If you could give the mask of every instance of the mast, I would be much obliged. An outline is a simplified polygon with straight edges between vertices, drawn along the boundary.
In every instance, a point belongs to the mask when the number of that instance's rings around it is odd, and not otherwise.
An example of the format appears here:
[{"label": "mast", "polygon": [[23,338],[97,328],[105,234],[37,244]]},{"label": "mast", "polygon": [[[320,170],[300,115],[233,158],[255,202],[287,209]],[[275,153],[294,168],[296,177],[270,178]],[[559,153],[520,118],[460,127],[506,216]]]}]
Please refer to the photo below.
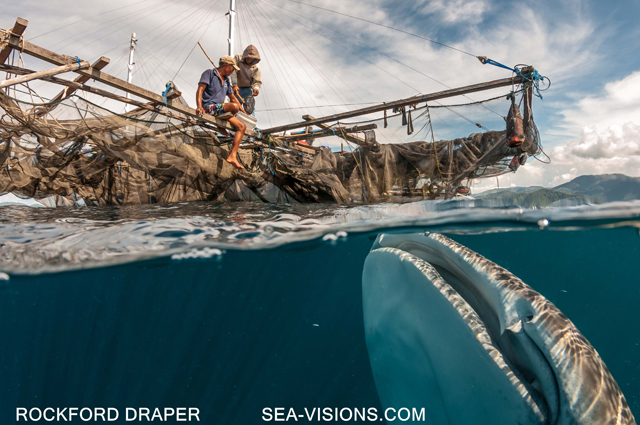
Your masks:
[{"label": "mast", "polygon": [[235,0],[230,0],[230,8],[227,14],[229,17],[229,28],[228,49],[228,55],[233,57],[234,48],[235,28]]},{"label": "mast", "polygon": [[[133,71],[134,63],[135,65],[134,58],[134,53],[137,40],[136,39],[136,34],[132,33],[131,37],[130,46],[130,52],[128,66],[128,71],[127,82],[130,83],[132,82]],[[129,112],[129,104],[125,104],[125,112]],[[131,97],[130,93],[126,92],[126,98],[130,99]]]}]

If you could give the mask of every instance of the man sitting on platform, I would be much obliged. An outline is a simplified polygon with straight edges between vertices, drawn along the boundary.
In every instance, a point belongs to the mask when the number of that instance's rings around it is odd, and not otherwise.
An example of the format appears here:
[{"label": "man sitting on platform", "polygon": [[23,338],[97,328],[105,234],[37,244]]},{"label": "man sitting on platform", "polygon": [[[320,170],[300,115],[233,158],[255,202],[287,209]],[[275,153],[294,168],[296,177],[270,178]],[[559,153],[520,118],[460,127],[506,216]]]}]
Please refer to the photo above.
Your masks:
[{"label": "man sitting on platform", "polygon": [[[246,125],[240,120],[235,115],[239,111],[245,112],[240,102],[233,93],[232,86],[228,76],[232,74],[234,70],[239,70],[238,66],[233,58],[229,56],[224,56],[220,59],[218,68],[206,70],[201,76],[196,94],[197,114],[202,116],[205,112],[214,116],[219,116],[227,112],[234,114],[227,120],[237,130],[234,137],[234,142],[229,156],[226,161],[239,169],[245,169],[238,161],[237,154],[238,150],[246,129]],[[225,96],[229,97],[232,103],[225,103]]]}]

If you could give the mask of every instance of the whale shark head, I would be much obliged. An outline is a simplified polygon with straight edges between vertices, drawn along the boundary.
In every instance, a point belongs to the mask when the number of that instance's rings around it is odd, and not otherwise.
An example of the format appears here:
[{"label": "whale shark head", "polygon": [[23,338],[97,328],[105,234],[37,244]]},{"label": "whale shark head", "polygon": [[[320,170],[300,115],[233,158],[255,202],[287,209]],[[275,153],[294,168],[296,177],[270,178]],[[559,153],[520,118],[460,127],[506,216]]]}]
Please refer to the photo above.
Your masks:
[{"label": "whale shark head", "polygon": [[406,235],[380,235],[366,260],[363,275],[363,304],[366,341],[377,389],[383,406],[397,408],[425,408],[427,422],[435,424],[497,424],[636,424],[621,391],[597,352],[572,323],[558,308],[511,273],[473,251],[442,235],[425,233]]}]

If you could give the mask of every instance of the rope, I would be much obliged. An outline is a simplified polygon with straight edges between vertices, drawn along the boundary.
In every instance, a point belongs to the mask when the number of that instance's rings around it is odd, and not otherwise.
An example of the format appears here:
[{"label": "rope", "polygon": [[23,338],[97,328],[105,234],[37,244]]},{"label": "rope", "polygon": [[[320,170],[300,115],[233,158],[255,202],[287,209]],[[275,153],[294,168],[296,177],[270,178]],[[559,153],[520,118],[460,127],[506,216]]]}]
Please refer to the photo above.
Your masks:
[{"label": "rope", "polygon": [[288,0],[288,1],[300,4],[333,13],[372,24],[396,31],[415,37],[425,40],[430,42],[459,52],[468,55],[475,57],[477,57],[470,53],[446,44],[406,31],[383,24],[371,21],[361,18],[346,14],[328,9],[294,0]]},{"label": "rope", "polygon": [[166,84],[166,88],[165,89],[162,93],[163,103],[165,105],[167,105],[167,95],[172,86],[171,82],[170,82]]},{"label": "rope", "polygon": [[[489,58],[484,56],[477,56],[481,63],[496,66],[513,72],[517,76],[524,78],[527,81],[521,85],[523,90],[528,83],[531,84],[533,94],[542,100],[543,96],[540,92],[548,89],[551,85],[551,81],[546,77],[539,74],[535,69],[531,72],[523,72],[522,69],[528,65],[519,64],[512,68]],[[540,83],[546,80],[548,81],[547,87],[542,89],[540,87]]]}]

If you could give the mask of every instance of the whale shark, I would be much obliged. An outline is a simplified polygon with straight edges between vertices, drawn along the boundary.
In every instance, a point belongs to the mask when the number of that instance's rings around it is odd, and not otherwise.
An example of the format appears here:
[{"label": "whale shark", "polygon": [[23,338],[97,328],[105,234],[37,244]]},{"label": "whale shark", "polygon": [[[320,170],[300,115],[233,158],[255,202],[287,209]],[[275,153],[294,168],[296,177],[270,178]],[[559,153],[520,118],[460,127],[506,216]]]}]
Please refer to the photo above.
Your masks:
[{"label": "whale shark", "polygon": [[513,274],[479,254],[443,235],[428,232],[417,234],[383,234],[378,236],[365,262],[362,279],[364,324],[367,348],[377,390],[383,408],[425,409],[420,423],[461,425],[465,424],[551,424],[566,425],[609,424],[630,425],[636,422],[620,389],[598,353],[568,318],[553,304]]}]

